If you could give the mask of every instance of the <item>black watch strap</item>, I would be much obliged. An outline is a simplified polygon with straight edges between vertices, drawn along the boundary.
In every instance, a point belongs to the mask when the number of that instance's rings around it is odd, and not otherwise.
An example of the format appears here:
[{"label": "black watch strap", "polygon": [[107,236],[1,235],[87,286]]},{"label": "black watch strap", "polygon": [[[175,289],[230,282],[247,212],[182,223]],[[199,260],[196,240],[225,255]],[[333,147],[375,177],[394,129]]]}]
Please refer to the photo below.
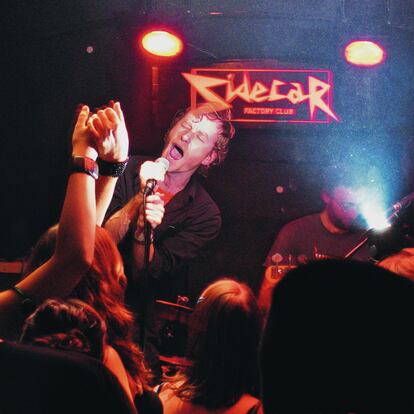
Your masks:
[{"label": "black watch strap", "polygon": [[102,159],[98,158],[97,163],[98,161],[100,175],[104,176],[119,177],[123,174],[127,166],[128,162],[128,157],[125,161],[119,162],[109,162]]},{"label": "black watch strap", "polygon": [[72,156],[71,165],[71,172],[80,172],[88,174],[96,180],[98,178],[99,174],[98,164],[92,159],[88,157],[82,156]]}]

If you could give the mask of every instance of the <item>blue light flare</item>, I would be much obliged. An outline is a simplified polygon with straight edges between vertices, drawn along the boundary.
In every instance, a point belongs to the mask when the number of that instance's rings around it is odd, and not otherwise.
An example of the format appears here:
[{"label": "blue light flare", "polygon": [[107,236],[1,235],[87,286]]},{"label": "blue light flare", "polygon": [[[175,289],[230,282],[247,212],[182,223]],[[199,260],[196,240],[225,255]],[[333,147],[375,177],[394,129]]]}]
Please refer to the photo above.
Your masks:
[{"label": "blue light flare", "polygon": [[360,209],[363,216],[367,223],[369,228],[372,229],[381,230],[389,227],[390,225],[387,219],[386,213],[384,209],[384,204],[377,200],[370,200],[361,204]]},{"label": "blue light flare", "polygon": [[369,229],[381,230],[389,227],[390,224],[387,218],[386,198],[387,192],[387,187],[384,182],[378,169],[371,166],[368,170],[365,185],[359,189],[359,207],[360,213],[365,220]]}]

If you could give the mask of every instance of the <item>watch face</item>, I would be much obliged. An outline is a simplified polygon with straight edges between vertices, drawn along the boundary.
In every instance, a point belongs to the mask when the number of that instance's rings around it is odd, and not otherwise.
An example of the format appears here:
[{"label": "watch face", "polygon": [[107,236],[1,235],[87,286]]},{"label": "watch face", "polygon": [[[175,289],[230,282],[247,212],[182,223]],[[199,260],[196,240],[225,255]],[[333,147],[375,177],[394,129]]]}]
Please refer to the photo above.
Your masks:
[{"label": "watch face", "polygon": [[93,171],[95,169],[95,165],[96,165],[95,161],[89,158],[85,158],[87,157],[81,159],[85,160],[84,161],[84,165],[87,170],[89,170]]},{"label": "watch face", "polygon": [[96,162],[92,159],[87,157],[77,156],[73,156],[72,159],[72,166],[71,171],[74,172],[82,172],[87,174],[91,176],[95,179],[97,179],[99,174],[98,173],[98,166]]}]

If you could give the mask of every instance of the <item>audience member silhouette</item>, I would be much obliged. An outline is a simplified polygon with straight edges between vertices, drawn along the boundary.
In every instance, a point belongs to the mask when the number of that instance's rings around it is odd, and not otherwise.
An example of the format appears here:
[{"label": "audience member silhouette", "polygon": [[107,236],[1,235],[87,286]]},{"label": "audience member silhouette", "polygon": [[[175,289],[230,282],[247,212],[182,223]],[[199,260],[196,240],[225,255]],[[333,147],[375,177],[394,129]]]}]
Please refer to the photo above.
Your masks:
[{"label": "audience member silhouette", "polygon": [[52,413],[69,414],[75,413],[80,414],[100,413],[105,414],[132,414],[136,412],[118,381],[115,377],[100,361],[78,353],[13,343],[8,341],[0,340],[0,364],[1,368],[0,383],[0,413],[5,414],[21,414],[25,413],[38,414]]},{"label": "audience member silhouette", "polygon": [[[134,398],[139,399],[150,391],[148,383],[148,373],[144,363],[143,357],[137,345],[133,341],[133,316],[126,308],[124,304],[124,295],[126,283],[121,256],[109,233],[95,224],[101,222],[112,195],[117,178],[110,176],[102,176],[96,182],[96,197],[94,191],[88,194],[92,201],[90,209],[94,208],[93,223],[93,236],[89,241],[83,239],[85,232],[80,229],[82,223],[75,217],[71,217],[72,233],[78,232],[81,239],[93,255],[89,260],[87,268],[83,268],[83,277],[79,277],[76,284],[71,284],[71,289],[58,290],[48,287],[49,294],[34,297],[36,303],[40,303],[45,299],[56,296],[79,299],[90,305],[103,317],[108,329],[108,342],[113,348],[113,357],[117,359],[118,353],[128,374],[130,393]],[[96,119],[95,115],[89,118],[84,127],[83,133],[87,134],[88,142],[95,140],[100,157],[108,162],[118,162],[127,157],[128,149],[128,138],[122,112],[118,102],[111,107],[98,111],[100,123],[109,130],[109,138],[97,136],[90,132],[89,125],[92,119]],[[33,251],[26,267],[27,276],[19,285],[32,278],[37,269],[41,269],[55,257],[58,249],[59,235],[62,231],[61,224],[50,229],[43,235]],[[70,238],[66,239],[67,249],[71,251]],[[74,262],[80,260],[77,256],[71,256]],[[60,254],[65,257],[64,245]],[[59,276],[60,267],[55,270]],[[76,202],[74,194],[72,202]],[[64,279],[61,283],[67,283]]]},{"label": "audience member silhouette", "polygon": [[[26,305],[34,302],[39,303],[52,296],[67,296],[79,282],[92,263],[93,257],[96,221],[95,180],[92,175],[77,171],[71,171],[68,182],[65,199],[60,219],[60,223],[55,252],[44,265],[36,269],[13,288],[0,292],[0,335],[7,338],[17,337],[26,315],[22,311]],[[90,166],[94,165],[98,154],[93,145],[93,141],[87,125],[89,114],[88,106],[83,106],[77,119],[72,138],[72,156],[88,161]]]},{"label": "audience member silhouette", "polygon": [[[134,326],[132,313],[125,307],[124,298],[127,281],[123,271],[123,265],[121,255],[109,233],[97,225],[96,230],[94,259],[89,270],[74,289],[67,297],[79,299],[93,307],[103,319],[107,327],[107,342],[113,348],[112,356],[116,361],[118,353],[128,375],[130,394],[138,406],[152,402],[157,405],[156,398],[152,398],[152,392],[149,385],[149,376],[142,353],[133,339]],[[27,271],[31,271],[32,266],[37,267],[53,253],[58,226],[52,226],[39,240],[33,250],[28,262]],[[138,407],[141,412],[143,407]]]},{"label": "audience member silhouette", "polygon": [[[118,355],[107,342],[107,328],[104,320],[92,307],[77,299],[70,299],[66,301],[59,299],[49,299],[39,306],[33,314],[26,319],[21,339],[23,343],[65,350],[70,350],[80,352],[101,360],[118,379],[130,399],[133,399],[129,387],[127,373]],[[161,403],[154,393],[145,392],[135,402],[141,414],[150,413],[162,413],[162,407]]]},{"label": "audience member silhouette", "polygon": [[413,349],[412,329],[414,316],[414,286],[411,281],[368,263],[333,260],[322,260],[299,267],[286,275],[274,290],[272,304],[264,334],[261,353],[261,364],[264,408],[266,414],[281,413],[343,413],[414,412],[414,395],[412,391]]},{"label": "audience member silhouette", "polygon": [[107,342],[107,328],[104,320],[93,308],[80,300],[72,299],[65,301],[61,299],[48,299],[36,309],[34,313],[26,319],[20,341],[23,343],[63,350],[80,352],[102,361],[107,367],[118,379],[129,399],[133,402],[126,370],[119,356]]},{"label": "audience member silhouette", "polygon": [[[14,287],[0,293],[0,336],[14,338],[20,330],[25,317],[25,310],[53,296],[66,296],[71,292],[91,265],[93,258],[97,212],[106,209],[106,198],[95,198],[95,189],[99,187],[103,194],[112,193],[110,180],[102,180],[95,186],[95,175],[93,171],[98,153],[96,147],[102,146],[93,139],[88,127],[89,107],[81,106],[72,137],[72,170],[68,181],[64,205],[62,210],[55,252],[43,265],[36,269]],[[111,413],[135,413],[118,381],[100,362],[82,355],[16,344],[0,339],[0,363],[1,367],[0,386],[0,412],[9,414],[30,412],[35,413],[57,412],[62,413],[88,413],[92,412]],[[111,134],[113,148],[125,146],[125,141]],[[109,110],[113,112],[115,119],[119,121],[120,110],[119,103]],[[84,169],[76,162],[83,161]],[[108,156],[114,155],[110,149]]]},{"label": "audience member silhouette", "polygon": [[163,403],[165,414],[231,413],[240,414],[258,412],[261,403],[254,395],[258,395],[258,364],[257,355],[261,332],[262,322],[256,299],[248,286],[230,279],[222,279],[207,287],[200,297],[191,320],[188,345],[188,357],[192,364],[177,375],[172,382],[164,384],[161,390],[160,397]]}]

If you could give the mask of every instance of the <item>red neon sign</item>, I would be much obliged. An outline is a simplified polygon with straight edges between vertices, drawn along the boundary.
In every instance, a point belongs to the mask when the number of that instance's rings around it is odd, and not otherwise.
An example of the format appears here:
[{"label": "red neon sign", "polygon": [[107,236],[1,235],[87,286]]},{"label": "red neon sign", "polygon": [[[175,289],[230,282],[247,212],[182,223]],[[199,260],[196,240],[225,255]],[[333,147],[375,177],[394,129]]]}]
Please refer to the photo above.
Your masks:
[{"label": "red neon sign", "polygon": [[194,107],[198,104],[205,102],[213,102],[217,108],[232,108],[233,120],[237,122],[255,122],[270,123],[281,122],[302,123],[330,123],[333,119],[339,122],[339,118],[332,109],[332,72],[328,70],[312,70],[236,69],[199,68],[191,70],[191,73],[181,73],[191,86],[191,106]]}]

